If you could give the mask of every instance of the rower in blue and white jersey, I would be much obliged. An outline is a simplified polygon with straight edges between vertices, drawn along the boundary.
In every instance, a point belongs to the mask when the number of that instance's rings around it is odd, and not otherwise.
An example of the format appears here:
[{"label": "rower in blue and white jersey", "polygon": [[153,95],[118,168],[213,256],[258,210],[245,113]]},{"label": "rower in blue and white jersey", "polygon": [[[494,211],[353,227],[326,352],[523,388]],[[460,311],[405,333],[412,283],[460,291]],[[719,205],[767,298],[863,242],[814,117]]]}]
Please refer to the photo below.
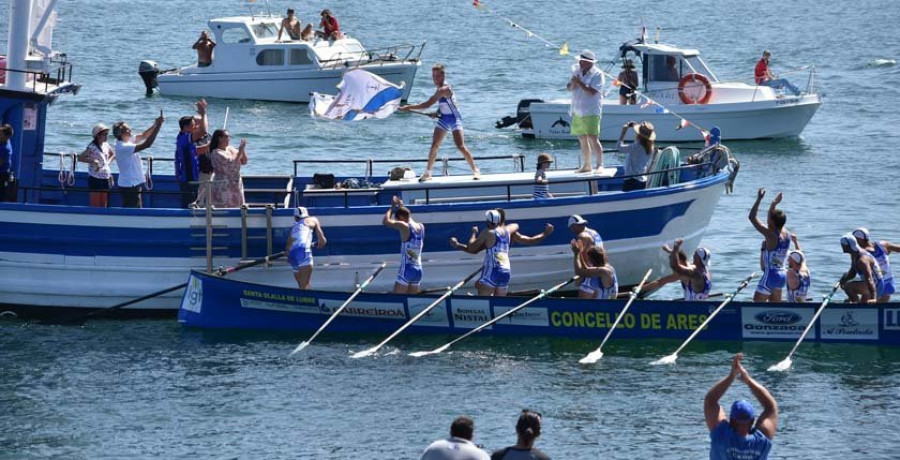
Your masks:
[{"label": "rower in blue and white jersey", "polygon": [[512,242],[529,245],[538,244],[549,236],[553,231],[553,226],[547,223],[543,232],[534,236],[527,236],[519,233],[519,225],[515,223],[506,224],[503,218],[503,214],[496,208],[485,213],[487,228],[479,233],[477,227],[473,227],[472,232],[466,244],[460,243],[455,236],[450,238],[450,245],[471,254],[476,254],[484,249],[485,253],[481,278],[475,283],[479,295],[494,296],[503,296],[507,295],[511,274],[511,266],[509,253]]},{"label": "rower in blue and white jersey", "polygon": [[295,222],[290,230],[285,250],[288,254],[288,260],[291,266],[296,280],[300,289],[308,289],[314,265],[312,250],[314,245],[313,240],[314,232],[318,240],[315,246],[318,250],[323,248],[327,242],[321,226],[317,218],[309,216],[308,210],[304,207],[297,207],[294,211]]},{"label": "rower in blue and white jersey", "polygon": [[896,288],[893,277],[889,257],[889,253],[900,252],[900,245],[894,244],[887,241],[870,241],[868,228],[856,228],[852,233],[860,247],[870,253],[879,266],[883,275],[883,282],[884,286],[883,293],[879,295],[878,302],[889,302],[892,294],[896,293]]},{"label": "rower in blue and white jersey", "polygon": [[604,249],[602,237],[597,230],[587,227],[588,221],[578,214],[573,214],[568,220],[568,226],[571,232],[575,235],[576,239],[580,240],[586,249],[590,245],[598,246],[599,248]]},{"label": "rower in blue and white jersey", "polygon": [[573,239],[570,244],[572,250],[574,254],[574,272],[584,280],[579,287],[578,297],[588,299],[615,299],[618,295],[618,283],[615,269],[608,261],[605,253],[601,247],[591,246],[585,249],[582,241]]},{"label": "rower in blue and white jersey", "polygon": [[787,258],[788,262],[788,266],[786,282],[787,300],[789,302],[799,303],[806,302],[811,281],[810,274],[805,262],[805,255],[799,250],[790,251]]},{"label": "rower in blue and white jersey", "polygon": [[709,249],[702,247],[695,250],[692,264],[688,264],[677,255],[681,252],[682,239],[676,239],[672,248],[664,245],[663,250],[669,253],[669,262],[674,274],[680,277],[683,290],[684,290],[684,300],[689,301],[703,300],[709,297],[712,285],[711,280],[711,275],[709,270],[710,264],[711,253]]},{"label": "rower in blue and white jersey", "polygon": [[763,235],[765,239],[761,248],[760,264],[763,273],[754,296],[754,302],[780,302],[782,298],[782,291],[786,282],[785,261],[790,244],[791,236],[784,227],[787,217],[783,211],[776,208],[782,199],[782,193],[778,194],[770,205],[767,215],[767,222],[765,226],[757,219],[757,214],[761,201],[765,194],[765,189],[760,187],[756,201],[749,212],[749,219],[757,231]]},{"label": "rower in blue and white jersey", "polygon": [[421,259],[424,241],[425,226],[421,223],[414,221],[410,210],[404,206],[400,197],[394,196],[390,207],[383,218],[383,224],[398,231],[401,239],[401,259],[397,278],[394,285],[394,293],[403,294],[415,294],[419,292],[423,272]]},{"label": "rower in blue and white jersey", "polygon": [[841,283],[850,301],[856,303],[873,303],[884,294],[885,288],[883,273],[873,256],[859,246],[858,242],[853,234],[847,234],[842,236],[840,240],[843,252],[851,255],[851,267],[841,278]]}]

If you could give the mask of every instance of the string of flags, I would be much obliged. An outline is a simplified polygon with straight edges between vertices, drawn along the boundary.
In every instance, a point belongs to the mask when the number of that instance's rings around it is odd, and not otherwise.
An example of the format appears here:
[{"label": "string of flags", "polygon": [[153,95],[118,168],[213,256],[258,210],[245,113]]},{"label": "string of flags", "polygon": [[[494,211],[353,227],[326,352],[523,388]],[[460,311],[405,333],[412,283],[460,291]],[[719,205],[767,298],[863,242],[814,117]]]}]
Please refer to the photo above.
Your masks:
[{"label": "string of flags", "polygon": [[[568,41],[558,45],[497,12],[489,7],[481,0],[473,0],[473,5],[477,10],[489,13],[501,20],[505,22],[513,28],[523,31],[528,38],[536,38],[545,44],[545,46],[554,48],[558,50],[559,55],[566,56],[570,54]],[[676,130],[681,130],[688,127],[692,127],[700,132],[707,142],[710,138],[710,133],[700,127],[693,124],[687,119],[646,95],[635,88],[631,88],[637,98],[643,101],[640,108],[646,109],[652,106],[656,114],[668,114],[673,116],[679,120]],[[622,84],[618,79],[598,68],[599,71],[612,79],[612,83],[614,87],[620,87]],[[642,27],[642,37],[646,37],[646,31]]]}]

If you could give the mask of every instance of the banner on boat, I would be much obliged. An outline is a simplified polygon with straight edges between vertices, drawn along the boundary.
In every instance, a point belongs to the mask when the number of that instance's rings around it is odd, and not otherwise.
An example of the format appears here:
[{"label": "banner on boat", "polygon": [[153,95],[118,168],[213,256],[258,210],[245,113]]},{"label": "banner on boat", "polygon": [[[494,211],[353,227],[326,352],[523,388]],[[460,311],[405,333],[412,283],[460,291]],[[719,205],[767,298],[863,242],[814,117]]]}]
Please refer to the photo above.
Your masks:
[{"label": "banner on boat", "polygon": [[[814,308],[806,308],[782,309],[770,307],[746,307],[741,310],[743,337],[748,338],[773,339],[798,339],[814,314]],[[813,337],[816,332],[812,331]]]},{"label": "banner on boat", "polygon": [[370,118],[385,118],[391,115],[400,105],[402,85],[398,86],[378,76],[364,70],[356,69],[345,73],[337,87],[339,91],[336,96],[312,92],[309,106],[312,117],[333,120],[355,121]]}]

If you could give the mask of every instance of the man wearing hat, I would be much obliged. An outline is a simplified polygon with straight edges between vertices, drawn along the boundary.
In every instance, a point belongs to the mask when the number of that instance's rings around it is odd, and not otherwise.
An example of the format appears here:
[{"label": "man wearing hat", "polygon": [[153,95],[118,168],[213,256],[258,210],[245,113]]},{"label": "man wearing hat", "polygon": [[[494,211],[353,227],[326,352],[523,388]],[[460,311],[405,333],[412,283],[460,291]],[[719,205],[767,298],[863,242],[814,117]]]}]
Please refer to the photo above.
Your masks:
[{"label": "man wearing hat", "polygon": [[535,178],[535,183],[533,191],[533,199],[540,199],[553,198],[549,190],[549,182],[546,176],[546,172],[550,167],[553,162],[552,156],[546,153],[541,153],[537,159]]},{"label": "man wearing hat", "polygon": [[887,241],[871,241],[868,228],[861,227],[854,230],[852,234],[856,239],[859,246],[873,257],[881,270],[883,277],[884,289],[878,298],[878,302],[889,302],[891,295],[896,292],[889,257],[889,253],[900,252],[900,245],[894,244]]},{"label": "man wearing hat", "polygon": [[485,212],[487,227],[478,235],[478,227],[473,227],[467,244],[460,243],[456,237],[450,237],[450,246],[471,254],[476,254],[481,251],[485,251],[484,263],[481,277],[476,283],[476,288],[479,295],[492,296],[503,296],[507,294],[511,273],[511,268],[509,254],[511,244],[514,242],[526,245],[533,245],[541,242],[553,233],[554,228],[552,224],[547,223],[543,232],[537,235],[530,237],[519,233],[519,225],[515,223],[505,223],[504,218],[500,211],[496,209]]},{"label": "man wearing hat", "polygon": [[639,84],[638,75],[635,69],[632,59],[625,59],[622,65],[622,69],[617,78],[619,85],[619,105],[636,105],[636,91]]},{"label": "man wearing hat", "polygon": [[288,259],[293,271],[295,279],[300,290],[309,289],[310,281],[314,266],[312,252],[314,231],[318,240],[315,249],[322,249],[327,242],[321,226],[317,218],[309,216],[308,210],[304,207],[297,207],[294,211],[295,222],[289,231],[285,250],[288,254]]},{"label": "man wearing hat", "polygon": [[[767,389],[753,379],[741,364],[742,354],[738,353],[733,357],[731,373],[711,387],[704,399],[704,413],[707,426],[710,432],[710,460],[766,460],[772,447],[772,440],[776,434],[778,422],[778,404]],[[719,402],[736,378],[741,379],[764,408],[758,419],[752,404],[744,399],[733,402],[728,418]]]},{"label": "man wearing hat", "polygon": [[603,241],[599,233],[594,229],[587,227],[588,221],[578,214],[573,214],[568,220],[568,226],[577,241],[581,241],[582,245],[586,250],[592,246],[596,246],[603,250]]},{"label": "man wearing hat", "polygon": [[710,264],[711,252],[708,248],[702,247],[696,249],[693,256],[693,264],[687,264],[686,260],[682,260],[679,256],[683,242],[682,239],[676,239],[671,249],[666,245],[663,246],[663,250],[669,253],[669,261],[673,274],[677,275],[681,280],[684,293],[684,301],[690,301],[703,300],[708,298],[711,290],[711,275],[709,271]]},{"label": "man wearing hat", "polygon": [[584,50],[579,56],[577,64],[572,68],[573,74],[567,86],[568,90],[573,92],[570,111],[572,117],[571,134],[578,138],[582,155],[582,167],[577,172],[582,173],[592,172],[591,161],[592,152],[596,157],[596,163],[598,171],[603,167],[602,147],[599,140],[603,94],[603,88],[605,84],[604,76],[594,65],[596,61],[594,52],[590,50]]},{"label": "man wearing hat", "polygon": [[850,301],[856,303],[875,303],[877,299],[883,295],[885,286],[881,269],[873,256],[860,247],[855,236],[849,233],[842,236],[840,240],[843,252],[849,254],[851,258],[850,270],[841,277],[841,284]]}]

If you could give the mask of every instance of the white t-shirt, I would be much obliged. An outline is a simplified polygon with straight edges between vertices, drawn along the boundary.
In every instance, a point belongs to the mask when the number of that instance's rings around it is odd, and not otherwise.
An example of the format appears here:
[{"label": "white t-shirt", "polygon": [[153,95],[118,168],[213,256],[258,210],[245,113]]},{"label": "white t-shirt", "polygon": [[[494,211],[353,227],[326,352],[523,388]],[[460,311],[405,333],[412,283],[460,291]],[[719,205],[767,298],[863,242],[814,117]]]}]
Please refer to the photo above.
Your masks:
[{"label": "white t-shirt", "polygon": [[573,75],[578,77],[583,84],[597,91],[597,94],[592,95],[583,90],[580,86],[576,86],[573,90],[571,109],[571,114],[579,116],[601,115],[603,96],[603,88],[605,85],[605,79],[602,73],[594,65],[590,68],[586,75],[581,71],[580,65],[576,64],[573,69]]},{"label": "white t-shirt", "polygon": [[465,439],[453,437],[453,438],[439,440],[432,443],[423,453],[420,460],[490,460],[490,456],[484,451],[475,446],[471,441]]},{"label": "white t-shirt", "polygon": [[142,162],[139,153],[135,152],[136,144],[117,140],[115,145],[116,159],[119,171],[118,184],[121,187],[134,187],[145,182]]}]

